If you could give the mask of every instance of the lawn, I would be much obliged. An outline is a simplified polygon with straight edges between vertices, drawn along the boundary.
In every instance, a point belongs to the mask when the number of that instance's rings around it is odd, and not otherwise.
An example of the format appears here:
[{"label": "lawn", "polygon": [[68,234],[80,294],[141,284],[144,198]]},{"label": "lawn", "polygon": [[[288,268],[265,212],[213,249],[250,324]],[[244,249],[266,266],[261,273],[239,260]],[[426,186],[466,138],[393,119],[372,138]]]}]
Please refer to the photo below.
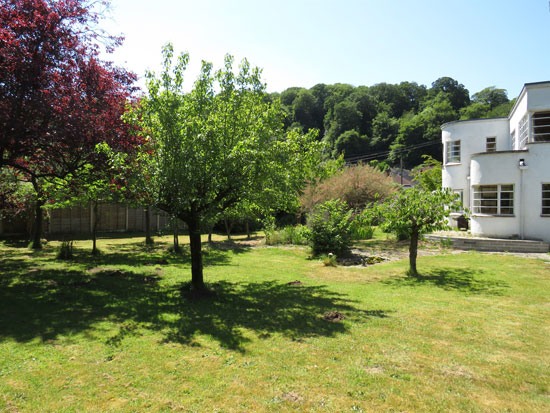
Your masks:
[{"label": "lawn", "polygon": [[[418,257],[419,278],[406,278],[407,259],[363,268],[325,267],[321,260],[311,259],[306,248],[251,247],[238,243],[233,246],[217,241],[205,251],[205,277],[216,296],[194,300],[179,290],[190,277],[189,250],[178,256],[168,252],[169,236],[148,249],[141,238],[100,238],[101,257],[91,258],[89,241],[75,241],[76,257],[71,262],[54,259],[59,242],[49,242],[41,252],[33,252],[14,242],[0,242],[0,411],[255,411],[550,411],[550,266],[546,261],[506,255],[441,251],[436,255]],[[361,244],[366,248],[389,248],[392,241],[378,240]],[[340,323],[326,320],[322,315],[336,311],[346,316]]]}]

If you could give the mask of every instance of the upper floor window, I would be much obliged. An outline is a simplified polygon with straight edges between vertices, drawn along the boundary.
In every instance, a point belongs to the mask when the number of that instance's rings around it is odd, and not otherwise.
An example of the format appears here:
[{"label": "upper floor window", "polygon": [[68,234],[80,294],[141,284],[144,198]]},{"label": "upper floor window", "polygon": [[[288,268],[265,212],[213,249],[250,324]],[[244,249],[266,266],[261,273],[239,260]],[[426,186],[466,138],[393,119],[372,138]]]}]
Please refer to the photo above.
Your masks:
[{"label": "upper floor window", "polygon": [[486,152],[495,152],[496,150],[496,137],[487,137],[486,140]]},{"label": "upper floor window", "polygon": [[519,148],[520,150],[525,148],[528,141],[529,130],[528,115],[527,113],[521,120],[520,120],[518,129],[519,133],[518,140],[519,138]]},{"label": "upper floor window", "polygon": [[511,150],[516,150],[516,134],[515,130],[511,132]]},{"label": "upper floor window", "polygon": [[532,117],[533,123],[533,142],[545,142],[550,141],[550,110],[545,112],[539,112],[535,113]]},{"label": "upper floor window", "polygon": [[504,185],[484,185],[474,186],[473,201],[473,212],[475,213],[495,215],[514,215],[514,185],[510,184],[506,184]]},{"label": "upper floor window", "polygon": [[545,215],[550,215],[550,184],[542,184],[542,214]]},{"label": "upper floor window", "polygon": [[446,163],[459,163],[460,161],[460,140],[456,140],[458,141],[453,141],[447,142],[446,161]]}]

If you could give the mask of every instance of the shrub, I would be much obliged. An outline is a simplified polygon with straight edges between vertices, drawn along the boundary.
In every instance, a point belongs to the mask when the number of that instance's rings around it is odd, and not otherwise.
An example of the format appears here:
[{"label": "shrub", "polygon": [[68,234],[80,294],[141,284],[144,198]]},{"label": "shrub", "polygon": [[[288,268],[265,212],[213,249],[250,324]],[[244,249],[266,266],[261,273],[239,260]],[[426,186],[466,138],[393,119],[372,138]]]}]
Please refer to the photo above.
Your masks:
[{"label": "shrub", "polygon": [[369,210],[367,209],[354,216],[351,226],[352,239],[357,240],[363,240],[372,239],[374,232],[374,228],[372,223],[373,219]]},{"label": "shrub", "polygon": [[288,226],[278,230],[271,228],[273,229],[266,230],[266,245],[280,245],[284,244],[301,245],[307,245],[308,241],[308,237],[309,229],[305,226],[299,225],[294,226]]},{"label": "shrub", "polygon": [[60,248],[57,254],[57,259],[66,260],[72,259],[73,257],[73,241],[71,240],[63,240],[61,244]]},{"label": "shrub", "polygon": [[339,256],[346,256],[350,251],[352,240],[351,224],[352,218],[352,211],[348,209],[347,204],[339,200],[331,200],[319,205],[310,216],[308,220],[308,225],[310,229],[308,237],[312,247],[313,254],[318,255],[324,253],[333,253]]},{"label": "shrub", "polygon": [[312,212],[318,204],[331,200],[339,199],[346,202],[349,207],[355,210],[362,210],[370,203],[386,199],[392,195],[395,191],[395,186],[391,178],[383,172],[368,165],[359,165],[347,167],[338,173],[323,181],[307,186],[304,192],[300,199],[302,210],[306,212]]}]

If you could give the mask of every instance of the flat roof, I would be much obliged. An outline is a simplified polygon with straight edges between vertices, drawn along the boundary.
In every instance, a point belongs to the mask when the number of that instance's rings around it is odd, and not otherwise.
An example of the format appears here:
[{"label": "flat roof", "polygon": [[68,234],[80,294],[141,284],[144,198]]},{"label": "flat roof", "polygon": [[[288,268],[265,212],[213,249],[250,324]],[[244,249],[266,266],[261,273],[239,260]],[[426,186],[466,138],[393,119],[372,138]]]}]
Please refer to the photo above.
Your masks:
[{"label": "flat roof", "polygon": [[508,120],[508,117],[496,117],[492,118],[479,118],[464,120],[458,120],[447,122],[441,125],[441,129],[450,125],[458,123],[474,122],[485,121],[489,121]]}]

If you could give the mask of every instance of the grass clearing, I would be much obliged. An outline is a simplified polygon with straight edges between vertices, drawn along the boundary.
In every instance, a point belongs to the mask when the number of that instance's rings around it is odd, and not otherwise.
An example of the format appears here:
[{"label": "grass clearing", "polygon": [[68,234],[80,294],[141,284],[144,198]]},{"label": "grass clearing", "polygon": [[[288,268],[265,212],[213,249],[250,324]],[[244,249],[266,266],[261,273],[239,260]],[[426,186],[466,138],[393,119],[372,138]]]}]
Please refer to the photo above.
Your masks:
[{"label": "grass clearing", "polygon": [[[388,410],[411,411],[550,411],[550,266],[543,261],[506,255],[472,253],[419,256],[418,267],[423,276],[409,279],[403,275],[409,264],[405,259],[364,268],[325,267],[321,260],[310,259],[308,248],[249,247],[241,243],[231,246],[218,239],[205,253],[205,279],[216,293],[214,299],[188,300],[180,292],[181,285],[190,278],[190,260],[188,248],[180,256],[168,253],[171,237],[161,237],[152,248],[144,245],[143,238],[101,238],[98,243],[102,255],[90,257],[90,241],[74,241],[75,259],[66,262],[54,259],[60,242],[50,242],[38,253],[6,241],[0,244],[0,411],[80,411],[85,410],[152,411],[367,411]],[[379,236],[360,245],[368,249],[390,249],[392,241]],[[328,322],[322,315],[335,310],[347,317],[341,322]],[[297,279],[303,284],[287,285]]]}]

